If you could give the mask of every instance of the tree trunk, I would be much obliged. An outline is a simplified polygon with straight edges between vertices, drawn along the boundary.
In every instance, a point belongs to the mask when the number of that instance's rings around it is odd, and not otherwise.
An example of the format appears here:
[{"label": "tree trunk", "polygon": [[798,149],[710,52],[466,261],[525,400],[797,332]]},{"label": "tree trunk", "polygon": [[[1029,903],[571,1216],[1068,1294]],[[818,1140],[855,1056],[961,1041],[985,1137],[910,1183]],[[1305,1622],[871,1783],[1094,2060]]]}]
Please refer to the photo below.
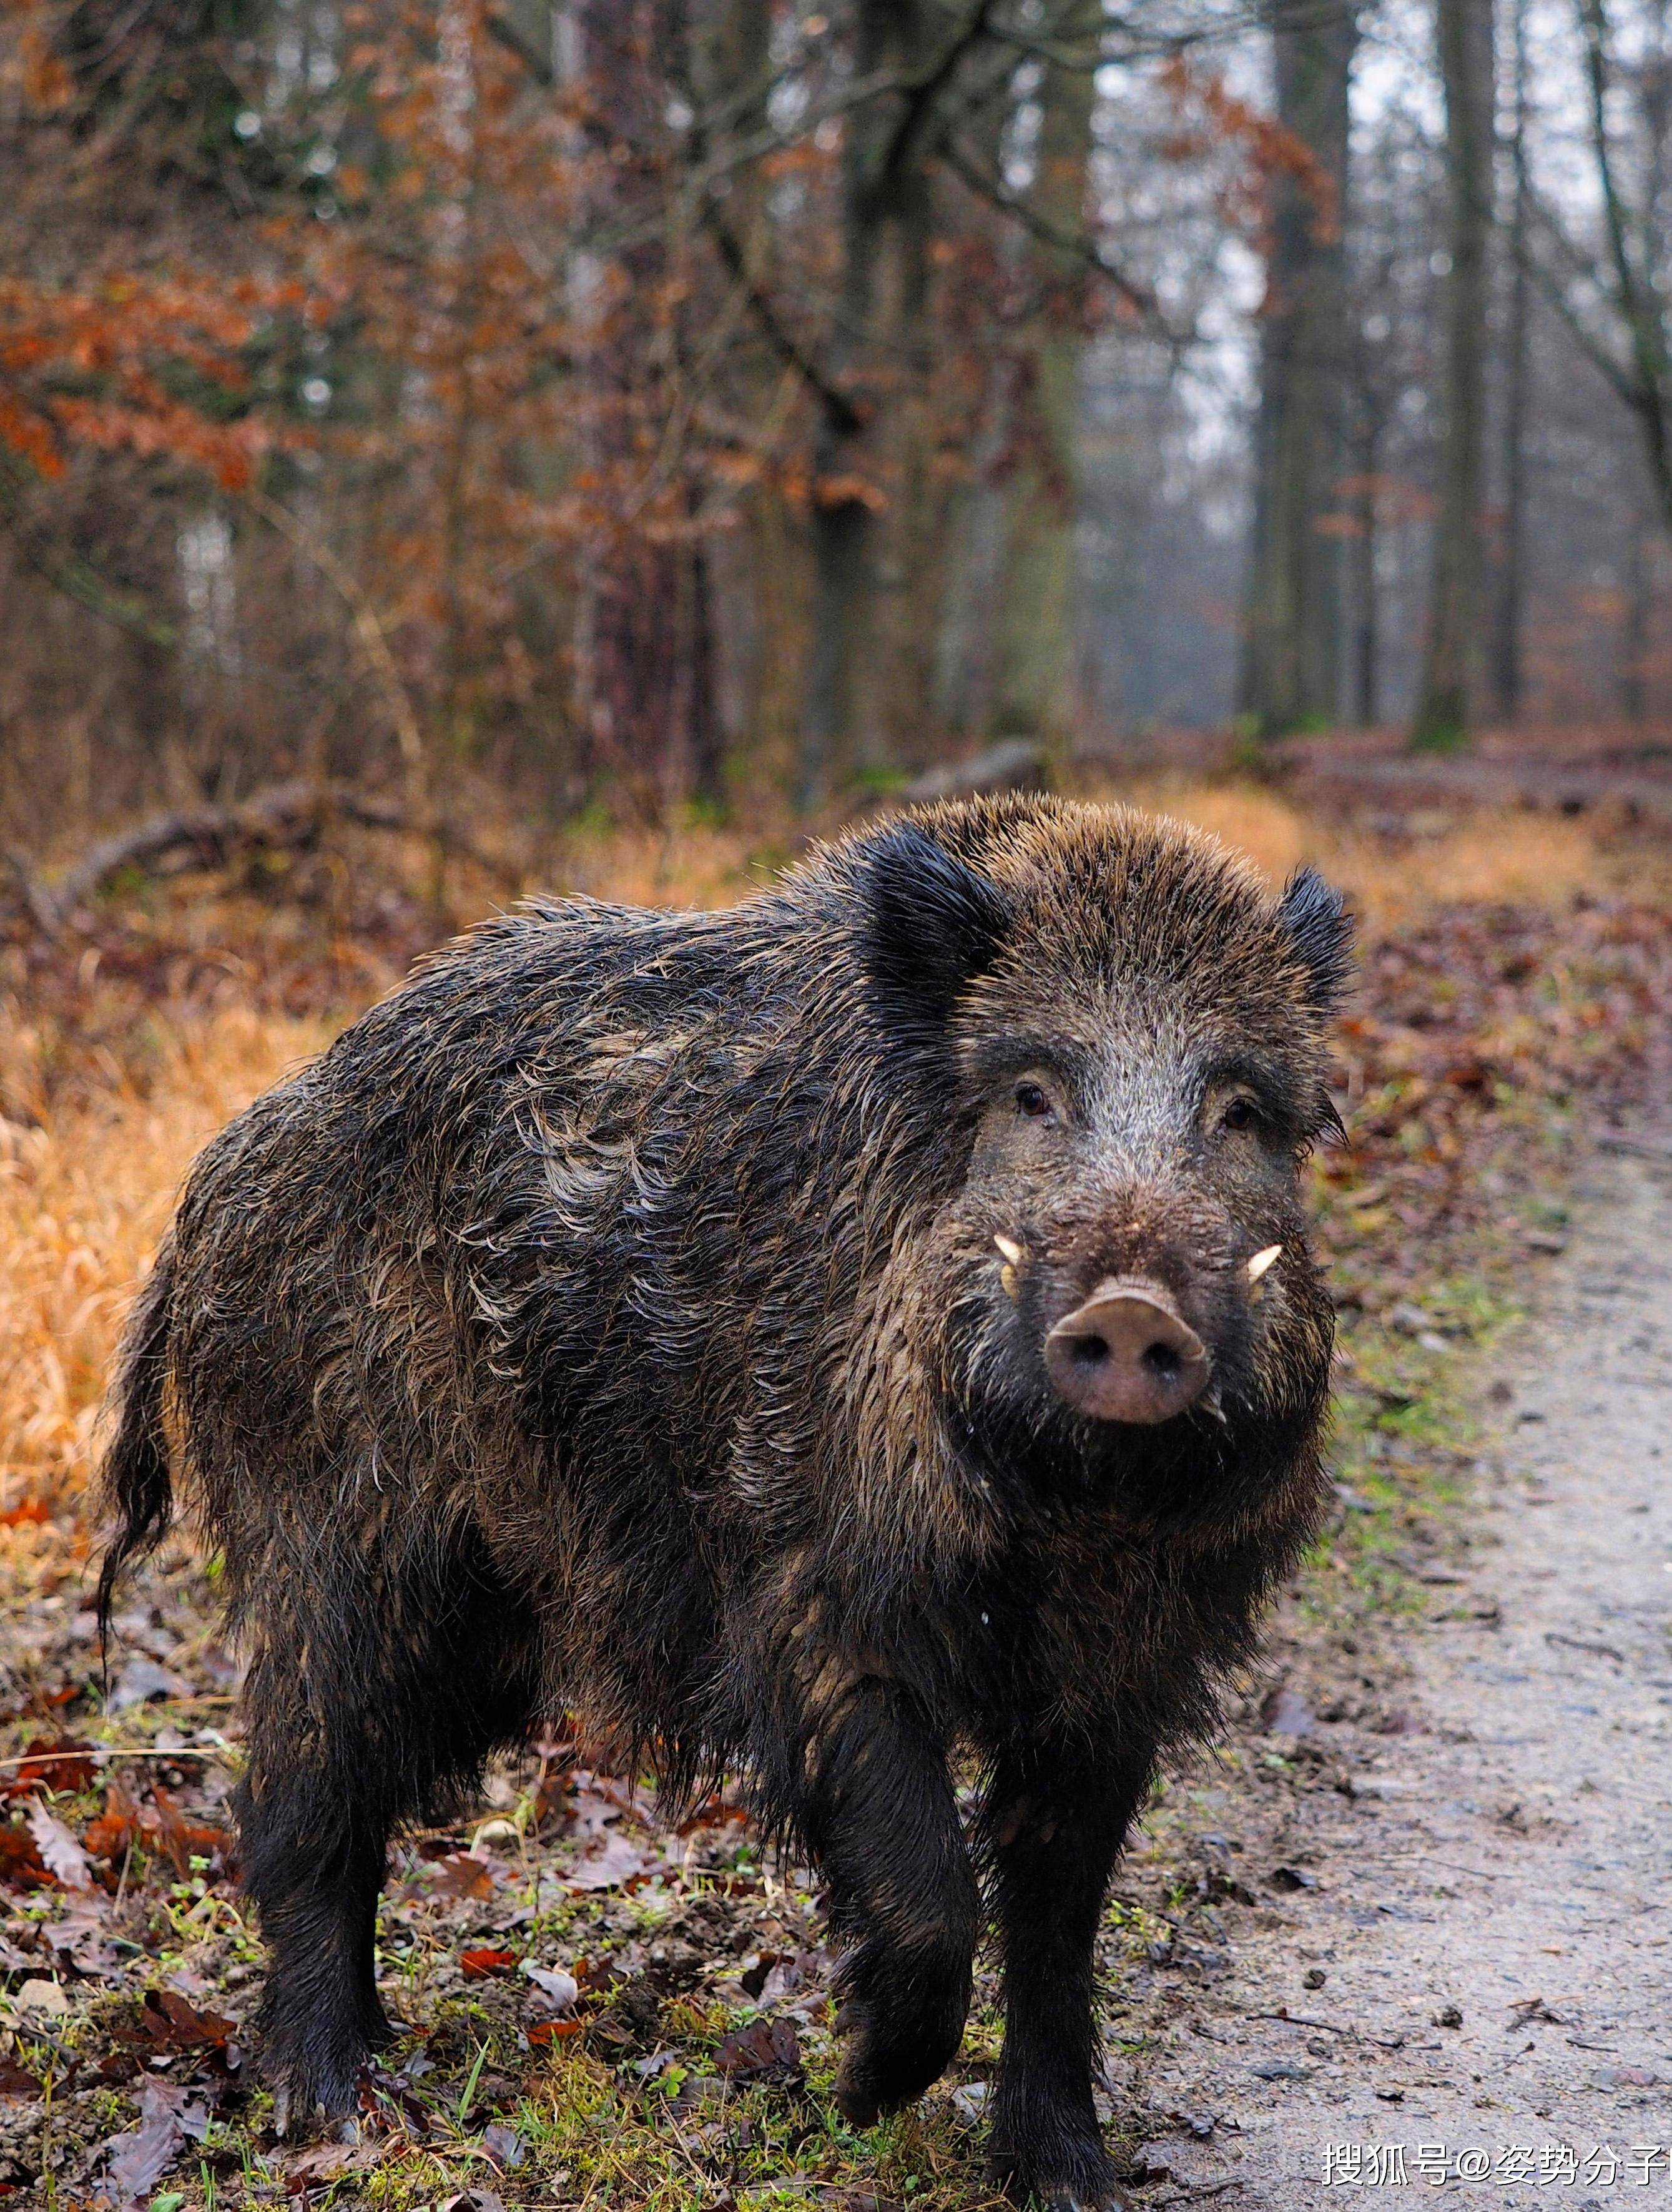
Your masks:
[{"label": "tree trunk", "polygon": [[[742,527],[693,548],[694,585],[710,611],[708,628],[714,665],[708,750],[695,760],[694,796],[714,808],[725,801],[724,759],[728,743],[759,747],[785,735],[778,669],[796,655],[793,618],[781,575],[785,518],[781,488],[760,480],[735,495]],[[690,86],[697,109],[715,119],[688,149],[693,161],[722,147],[750,144],[769,125],[768,99],[772,82],[772,0],[708,0],[688,16],[692,29]],[[745,162],[712,188],[709,220],[720,227],[731,281],[769,297],[775,286],[775,234],[769,185],[759,162]],[[752,324],[741,325],[734,377],[736,399],[746,420],[768,419],[785,367],[765,333]]]},{"label": "tree trunk", "polygon": [[[1076,677],[1075,597],[1076,491],[1079,380],[1085,339],[1086,267],[1079,257],[1036,245],[1037,302],[1025,340],[1025,427],[1020,462],[1012,480],[1005,563],[997,609],[999,647],[994,726],[996,734],[1049,741],[1065,730],[1073,713]],[[1095,89],[1092,72],[1049,66],[1039,94],[1042,108],[1038,167],[1030,199],[1055,234],[1079,237],[1083,233]],[[1057,31],[1064,43],[1088,35],[1087,28],[1070,21]]]},{"label": "tree trunk", "polygon": [[1366,390],[1361,393],[1355,456],[1354,529],[1352,539],[1352,594],[1353,625],[1352,662],[1353,718],[1359,727],[1374,727],[1379,714],[1379,592],[1377,570],[1378,467],[1384,424],[1375,397]]},{"label": "tree trunk", "polygon": [[1341,470],[1344,434],[1347,311],[1342,225],[1347,173],[1349,79],[1358,30],[1353,6],[1306,9],[1295,21],[1283,0],[1267,0],[1274,43],[1279,120],[1307,154],[1306,169],[1281,169],[1271,185],[1271,246],[1262,327],[1260,407],[1256,434],[1255,513],[1246,599],[1240,704],[1262,737],[1328,723],[1338,711],[1341,673],[1341,537],[1327,528]]},{"label": "tree trunk", "polygon": [[[865,680],[876,628],[878,517],[889,501],[885,444],[891,386],[920,373],[927,290],[928,185],[916,147],[900,145],[900,100],[879,97],[858,106],[847,116],[842,219],[842,273],[828,369],[836,403],[826,399],[816,441],[812,529],[814,558],[813,636],[804,700],[796,797],[804,810],[819,804],[836,778],[879,753],[874,688]],[[857,0],[853,70],[855,78],[916,66],[927,48],[929,0]]]},{"label": "tree trunk", "polygon": [[[644,811],[656,814],[703,779],[713,784],[717,727],[710,592],[700,537],[692,531],[683,543],[646,530],[629,515],[600,544],[592,578],[588,653],[591,768],[628,787]],[[584,70],[590,95],[590,127],[598,146],[611,155],[610,218],[644,217],[666,195],[657,158],[666,90],[656,61],[663,26],[654,0],[586,0],[581,13]],[[669,277],[666,235],[646,228],[644,235],[619,256],[633,301],[647,307],[642,318],[617,312],[590,349],[599,452],[620,488],[643,471],[643,407],[661,412],[667,402],[646,361],[672,354],[676,375],[681,333],[676,325],[659,349],[648,343],[655,295]],[[691,513],[690,487],[681,507]]]},{"label": "tree trunk", "polygon": [[1502,447],[1503,516],[1493,652],[1493,688],[1497,714],[1506,724],[1517,719],[1521,701],[1525,493],[1525,447],[1527,432],[1529,276],[1526,149],[1525,0],[1517,0],[1511,20],[1515,49],[1515,106],[1512,139],[1513,196],[1511,216],[1511,289],[1506,326]]},{"label": "tree trunk", "polygon": [[1625,622],[1622,636],[1619,688],[1621,714],[1631,722],[1641,721],[1646,714],[1646,662],[1648,652],[1653,568],[1649,517],[1639,512],[1631,520],[1626,552]]},{"label": "tree trunk", "polygon": [[1467,741],[1481,642],[1482,535],[1480,524],[1486,356],[1488,320],[1487,246],[1490,232],[1493,93],[1492,9],[1477,0],[1438,0],[1438,44],[1446,107],[1450,267],[1443,374],[1444,424],[1438,508],[1433,540],[1425,667],[1410,741],[1418,748],[1445,748]]}]

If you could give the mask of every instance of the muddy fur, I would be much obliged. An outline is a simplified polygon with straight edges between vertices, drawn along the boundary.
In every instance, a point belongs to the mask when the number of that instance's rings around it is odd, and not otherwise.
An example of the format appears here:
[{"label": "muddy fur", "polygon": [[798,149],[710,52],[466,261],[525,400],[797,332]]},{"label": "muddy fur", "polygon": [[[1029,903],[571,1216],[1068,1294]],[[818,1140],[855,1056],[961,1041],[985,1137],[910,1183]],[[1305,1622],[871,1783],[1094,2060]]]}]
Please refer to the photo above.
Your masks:
[{"label": "muddy fur", "polygon": [[[992,1923],[1006,1966],[1007,2040],[994,2100],[994,2156],[1017,2190],[1087,2204],[1116,2201],[1092,2109],[1091,1946],[1115,1852],[1164,1752],[1211,1724],[1216,1683],[1249,1654],[1261,1604],[1317,1526],[1331,1314],[1305,1249],[1296,1164],[1329,1119],[1322,1059],[1347,957],[1340,902],[1308,872],[1280,901],[1208,837],[1140,814],[1029,798],[932,809],[821,848],[769,892],[716,915],[535,903],[447,946],[310,1066],[240,1115],[203,1153],[130,1328],[106,1488],[119,1524],[100,1589],[168,1523],[174,1481],[225,1568],[232,1614],[251,1648],[243,1863],[271,1952],[265,2062],[295,2114],[346,2110],[368,2049],[388,2033],[371,1977],[374,1917],[391,1829],[456,1799],[491,1753],[567,1707],[679,1794],[724,1765],[749,1774],[763,1823],[818,1857],[843,1936],[842,2102],[857,2120],[920,2094],[957,2051],[979,1930]],[[1213,1354],[1209,1398],[1157,1428],[1089,1421],[1054,1396],[1039,1354],[1044,1330],[1104,1275],[1136,1270],[1166,1286]],[[965,1756],[986,1778],[976,1832],[962,1831],[948,1763]],[[1017,1079],[1032,1069],[1061,1111],[1018,1121]],[[1214,1119],[1232,1090],[1258,1109],[1251,1135]],[[1284,1256],[1252,1297],[1246,1260],[1276,1242]]]}]

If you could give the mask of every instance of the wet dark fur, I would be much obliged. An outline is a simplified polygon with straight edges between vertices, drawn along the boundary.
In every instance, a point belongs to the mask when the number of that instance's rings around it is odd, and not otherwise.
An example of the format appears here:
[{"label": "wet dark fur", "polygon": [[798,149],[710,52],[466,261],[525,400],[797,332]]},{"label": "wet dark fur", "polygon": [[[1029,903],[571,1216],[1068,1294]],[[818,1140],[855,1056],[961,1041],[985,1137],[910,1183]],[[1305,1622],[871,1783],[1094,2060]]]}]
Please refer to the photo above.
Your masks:
[{"label": "wet dark fur", "polygon": [[[995,2156],[1016,2187],[1107,2203],[1112,2188],[1091,2106],[1091,1946],[1112,1860],[1162,1752],[1210,1723],[1216,1680],[1249,1653],[1259,1607],[1316,1528],[1331,1323],[1294,1199],[1281,1200],[1282,1291],[1252,1313],[1231,1289],[1247,1250],[1186,1185],[1153,1196],[1155,1269],[1200,1213],[1225,1314],[1223,1419],[1198,1410],[1149,1431],[1086,1423],[1044,1390],[1007,1300],[986,1223],[959,1212],[981,1089],[1027,1039],[1128,1066],[1162,1101],[1219,1057],[1257,1060],[1294,1158],[1327,1119],[1322,1041],[1346,961],[1340,902],[1307,876],[1279,903],[1207,838],[1133,814],[1019,799],[930,811],[823,850],[771,892],[718,915],[641,913],[579,901],[532,908],[472,932],[235,1121],[204,1152],[130,1328],[106,1488],[120,1522],[100,1589],[168,1522],[172,1449],[249,1644],[250,1776],[240,1806],[245,1875],[273,1954],[264,2018],[266,2064],[300,2111],[345,2109],[367,2049],[388,2033],[371,1977],[374,1917],[390,1829],[454,1799],[490,1753],[568,1705],[681,1792],[724,1765],[749,1773],[764,1823],[818,1855],[844,1934],[842,2101],[858,2118],[921,2092],[957,2051],[979,1927],[993,1921],[1006,1966],[1008,2032],[994,2106]],[[965,1752],[987,1777],[978,1832],[962,1835],[947,1764]],[[1091,1200],[1055,1232],[1099,1235]]]}]

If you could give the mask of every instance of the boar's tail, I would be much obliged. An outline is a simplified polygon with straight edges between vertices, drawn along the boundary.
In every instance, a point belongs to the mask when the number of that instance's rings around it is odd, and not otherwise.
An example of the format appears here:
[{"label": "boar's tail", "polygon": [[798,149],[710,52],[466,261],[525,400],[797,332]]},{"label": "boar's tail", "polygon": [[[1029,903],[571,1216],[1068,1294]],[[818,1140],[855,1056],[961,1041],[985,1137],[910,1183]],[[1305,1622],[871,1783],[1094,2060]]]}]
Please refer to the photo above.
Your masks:
[{"label": "boar's tail", "polygon": [[100,1486],[102,1504],[117,1523],[101,1564],[95,1604],[102,1648],[106,1635],[112,1598],[119,1578],[130,1560],[156,1545],[173,1518],[173,1496],[163,1409],[175,1278],[175,1259],[172,1239],[165,1241],[127,1323],[112,1398],[118,1414],[116,1431],[102,1466]]}]

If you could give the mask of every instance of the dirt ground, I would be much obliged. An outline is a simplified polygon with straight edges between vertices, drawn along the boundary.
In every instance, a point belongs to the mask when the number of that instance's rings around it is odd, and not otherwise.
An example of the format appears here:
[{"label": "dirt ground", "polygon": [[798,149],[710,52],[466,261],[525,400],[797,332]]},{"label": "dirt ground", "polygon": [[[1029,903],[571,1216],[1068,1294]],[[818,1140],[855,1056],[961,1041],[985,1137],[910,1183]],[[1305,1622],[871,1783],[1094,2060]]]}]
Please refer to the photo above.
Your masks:
[{"label": "dirt ground", "polygon": [[1163,2006],[1137,2084],[1152,2110],[1183,2118],[1138,2154],[1138,2170],[1163,2184],[1145,2202],[1207,2197],[1274,2212],[1340,2197],[1390,2205],[1432,2190],[1508,2207],[1597,2205],[1668,2186],[1672,2153],[1672,2035],[1665,2019],[1672,1656],[1672,1153],[1654,1161],[1652,1145],[1602,1162],[1581,1188],[1577,1230],[1547,1290],[1495,1368],[1479,1498],[1454,1564],[1428,1571],[1429,1613],[1403,1628],[1398,1731],[1378,1734],[1317,1717],[1309,1698],[1353,1692],[1352,1654],[1300,1655],[1309,1679],[1274,1716],[1303,1731],[1287,1746],[1310,1779],[1274,1816],[1238,1823],[1247,1807],[1228,1798],[1220,1858],[1239,1889],[1280,1902],[1240,1913],[1223,1975]]}]

